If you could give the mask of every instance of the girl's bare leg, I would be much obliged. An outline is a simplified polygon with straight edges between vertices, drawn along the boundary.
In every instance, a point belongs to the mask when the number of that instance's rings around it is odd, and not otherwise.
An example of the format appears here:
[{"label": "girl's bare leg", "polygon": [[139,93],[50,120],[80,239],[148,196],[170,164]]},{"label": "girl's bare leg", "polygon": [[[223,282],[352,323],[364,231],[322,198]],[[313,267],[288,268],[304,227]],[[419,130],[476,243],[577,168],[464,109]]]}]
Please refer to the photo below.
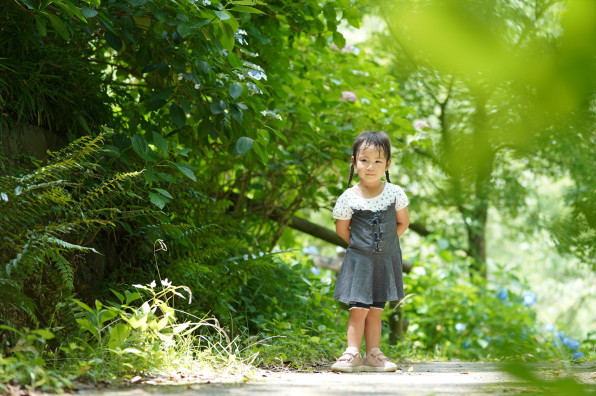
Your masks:
[{"label": "girl's bare leg", "polygon": [[353,308],[348,312],[350,313],[348,322],[347,331],[348,348],[355,348],[358,353],[359,353],[361,346],[363,336],[365,329],[365,322],[369,311],[365,309],[359,308]]},{"label": "girl's bare leg", "polygon": [[371,307],[365,320],[364,329],[364,334],[366,346],[366,350],[367,356],[371,349],[377,347],[378,349],[380,345],[381,333],[381,328],[382,326],[381,321],[382,309]]}]

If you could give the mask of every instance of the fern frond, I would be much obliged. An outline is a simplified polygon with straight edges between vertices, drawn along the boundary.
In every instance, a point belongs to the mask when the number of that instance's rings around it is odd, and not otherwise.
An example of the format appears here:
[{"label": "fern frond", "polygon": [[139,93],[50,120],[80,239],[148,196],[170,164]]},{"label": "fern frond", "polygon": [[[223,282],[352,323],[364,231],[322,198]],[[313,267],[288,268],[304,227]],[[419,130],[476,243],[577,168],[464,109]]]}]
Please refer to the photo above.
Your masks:
[{"label": "fern frond", "polygon": [[74,287],[74,273],[72,268],[70,264],[66,259],[59,251],[57,248],[52,250],[48,250],[46,253],[48,257],[54,264],[57,270],[60,275],[65,287],[69,290],[72,290]]},{"label": "fern frond", "polygon": [[45,241],[51,245],[56,245],[60,246],[65,249],[70,250],[74,250],[86,252],[93,252],[99,254],[94,248],[86,247],[75,244],[72,244],[63,240],[53,237],[47,237],[46,236]]},{"label": "fern frond", "polygon": [[48,153],[50,160],[55,160],[59,162],[69,157],[76,160],[80,160],[92,154],[100,151],[101,149],[100,145],[104,142],[105,137],[108,133],[103,132],[95,137],[89,136],[84,136],[74,141],[67,146],[58,151]]},{"label": "fern frond", "polygon": [[181,234],[178,238],[178,240],[180,240],[186,238],[196,237],[200,237],[206,232],[211,230],[212,229],[219,229],[219,230],[223,229],[220,225],[216,224],[209,224],[199,227],[193,227],[187,230]]},{"label": "fern frond", "polygon": [[86,196],[82,198],[81,203],[82,206],[86,206],[96,202],[95,201],[100,195],[103,196],[107,193],[113,193],[114,189],[123,190],[125,189],[119,184],[122,182],[129,179],[133,179],[143,173],[143,171],[134,171],[136,172],[121,173],[117,173],[116,175],[102,183],[102,184],[92,189]]},{"label": "fern frond", "polygon": [[109,227],[113,227],[114,223],[110,221],[99,219],[83,219],[69,222],[53,224],[48,224],[44,229],[45,234],[53,235],[73,233],[80,231],[85,228],[91,228],[94,226]]},{"label": "fern frond", "polygon": [[[10,261],[6,265],[4,269],[8,277],[12,276],[11,275],[12,271],[20,267],[26,266],[20,264],[27,264],[35,260],[36,256],[35,254],[37,246],[37,238],[33,237],[28,240],[23,246],[19,253],[17,253],[16,257]],[[18,272],[22,273],[26,273],[26,269]]]},{"label": "fern frond", "polygon": [[187,224],[161,223],[156,225],[150,225],[146,226],[148,233],[151,237],[156,237],[165,235],[172,240],[179,241],[188,238],[199,238],[206,235],[206,233],[212,229],[224,229],[217,224],[208,224],[198,227]]}]

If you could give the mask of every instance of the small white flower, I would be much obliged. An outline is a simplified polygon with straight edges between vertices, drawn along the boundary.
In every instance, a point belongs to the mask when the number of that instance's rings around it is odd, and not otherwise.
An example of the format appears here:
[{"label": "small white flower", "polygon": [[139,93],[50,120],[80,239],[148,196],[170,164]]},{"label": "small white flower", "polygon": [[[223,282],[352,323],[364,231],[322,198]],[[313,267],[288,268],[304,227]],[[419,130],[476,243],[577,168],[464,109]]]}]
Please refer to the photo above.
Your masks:
[{"label": "small white flower", "polygon": [[268,110],[265,110],[261,111],[261,113],[263,116],[267,116],[275,118],[279,120],[282,120],[282,117],[278,114],[272,111]]},{"label": "small white flower", "polygon": [[133,284],[132,286],[136,288],[145,288],[145,286],[138,284]]},{"label": "small white flower", "polygon": [[8,195],[6,193],[3,192],[0,194],[2,199],[3,200],[6,202],[8,202]]},{"label": "small white flower", "polygon": [[179,73],[178,78],[179,81],[183,79],[183,75],[181,73],[180,75]]},{"label": "small white flower", "polygon": [[362,104],[370,104],[370,100],[366,98],[362,98],[360,99]]},{"label": "small white flower", "polygon": [[246,31],[242,29],[238,29],[238,33],[243,35],[247,35],[247,32]]},{"label": "small white flower", "polygon": [[182,295],[182,294],[178,292],[174,292],[174,294],[184,299],[186,299],[186,297]]},{"label": "small white flower", "polygon": [[211,5],[211,2],[208,0],[203,0],[202,2],[204,7],[205,6]]},{"label": "small white flower", "polygon": [[199,85],[198,83],[194,85],[194,88],[198,90],[199,89],[201,88],[200,83]]},{"label": "small white flower", "polygon": [[149,287],[154,288],[156,287],[156,281],[154,280],[149,284],[148,285]]},{"label": "small white flower", "polygon": [[172,284],[172,282],[168,281],[168,278],[163,279],[165,280],[161,280],[161,282],[162,286],[167,287],[171,286]]}]

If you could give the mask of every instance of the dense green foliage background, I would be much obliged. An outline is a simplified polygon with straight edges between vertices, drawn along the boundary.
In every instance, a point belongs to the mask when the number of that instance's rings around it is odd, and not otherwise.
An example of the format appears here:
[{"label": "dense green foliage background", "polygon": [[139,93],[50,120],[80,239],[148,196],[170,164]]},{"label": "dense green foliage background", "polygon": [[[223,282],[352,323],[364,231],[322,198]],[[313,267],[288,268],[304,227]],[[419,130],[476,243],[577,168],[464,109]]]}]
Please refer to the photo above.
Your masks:
[{"label": "dense green foliage background", "polygon": [[[332,248],[287,228],[295,214],[332,228],[329,210],[347,182],[352,139],[363,130],[387,130],[395,147],[390,179],[405,188],[411,200],[412,225],[406,240],[406,256],[415,266],[405,282],[410,295],[402,309],[386,310],[385,321],[391,324],[397,314],[410,322],[398,342],[386,332],[384,342],[395,357],[485,359],[518,357],[548,359],[594,354],[595,333],[581,331],[582,343],[562,333],[570,329],[542,328],[533,307],[536,287],[503,262],[491,243],[508,240],[511,247],[545,236],[556,244],[551,255],[595,268],[596,212],[591,197],[595,187],[593,113],[594,39],[593,11],[586,2],[458,2],[456,7],[433,1],[405,1],[370,4],[366,1],[51,0],[17,0],[7,3],[0,14],[0,80],[1,130],[4,153],[0,158],[0,262],[1,378],[35,387],[62,388],[75,378],[93,380],[160,371],[197,371],[196,361],[219,367],[256,358],[259,364],[303,366],[329,360],[343,349],[346,312],[330,298],[335,274],[317,268],[301,248],[313,243],[328,255]],[[33,125],[70,144],[40,158],[9,152],[10,144]],[[348,44],[342,34],[361,27],[362,16],[373,18],[380,31],[358,46]],[[560,204],[541,211],[540,185],[562,181]],[[227,356],[226,362],[208,357]]]}]

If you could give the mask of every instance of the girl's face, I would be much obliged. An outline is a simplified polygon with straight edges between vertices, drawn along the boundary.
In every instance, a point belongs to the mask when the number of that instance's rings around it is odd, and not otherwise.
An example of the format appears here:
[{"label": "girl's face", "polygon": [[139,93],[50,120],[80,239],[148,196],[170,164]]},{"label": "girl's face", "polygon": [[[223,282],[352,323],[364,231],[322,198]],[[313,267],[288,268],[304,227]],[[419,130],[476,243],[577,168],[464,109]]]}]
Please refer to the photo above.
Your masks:
[{"label": "girl's face", "polygon": [[380,181],[391,162],[391,160],[387,161],[383,150],[375,146],[368,146],[362,147],[358,150],[356,161],[353,157],[351,157],[357,172],[362,181],[367,182],[376,182]]}]

